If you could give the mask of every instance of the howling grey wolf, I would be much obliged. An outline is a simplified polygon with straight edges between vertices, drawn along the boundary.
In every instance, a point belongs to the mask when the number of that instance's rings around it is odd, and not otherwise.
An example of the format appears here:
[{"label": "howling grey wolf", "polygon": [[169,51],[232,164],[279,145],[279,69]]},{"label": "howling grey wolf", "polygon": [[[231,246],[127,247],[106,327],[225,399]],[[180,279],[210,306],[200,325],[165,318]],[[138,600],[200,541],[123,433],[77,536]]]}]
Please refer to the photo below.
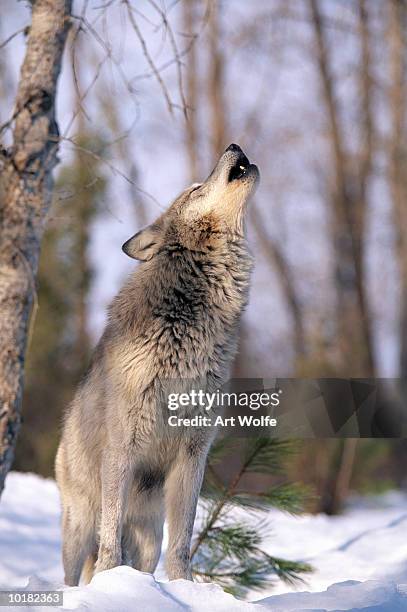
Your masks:
[{"label": "howling grey wolf", "polygon": [[[142,262],[113,301],[109,309],[107,326],[95,351],[89,371],[80,385],[66,416],[56,460],[56,476],[62,499],[63,559],[66,584],[77,585],[81,577],[88,582],[94,573],[125,563],[144,572],[153,572],[159,559],[165,510],[169,531],[166,568],[169,579],[190,578],[190,543],[207,454],[214,435],[212,428],[173,428],[167,423],[170,415],[163,399],[166,382],[172,381],[185,391],[199,380],[199,387],[212,393],[223,384],[236,351],[239,320],[247,299],[252,262],[244,235],[245,205],[259,178],[259,172],[237,145],[232,144],[226,150],[206,181],[190,187],[151,225],[133,236],[122,247],[127,255]],[[195,409],[191,406],[183,411],[193,417]]]}]

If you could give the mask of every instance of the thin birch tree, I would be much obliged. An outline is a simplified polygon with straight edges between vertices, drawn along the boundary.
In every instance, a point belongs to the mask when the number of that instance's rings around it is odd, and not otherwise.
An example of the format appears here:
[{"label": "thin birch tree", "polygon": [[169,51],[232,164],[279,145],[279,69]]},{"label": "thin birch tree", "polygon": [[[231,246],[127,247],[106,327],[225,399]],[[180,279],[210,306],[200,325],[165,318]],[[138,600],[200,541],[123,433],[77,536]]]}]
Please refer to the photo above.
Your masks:
[{"label": "thin birch tree", "polygon": [[13,145],[2,153],[2,181],[4,185],[4,195],[0,205],[0,444],[0,495],[4,487],[4,482],[13,460],[15,444],[20,426],[25,354],[33,309],[36,299],[36,280],[41,242],[47,213],[51,202],[53,187],[52,172],[58,161],[57,157],[59,134],[55,114],[56,89],[61,67],[63,52],[70,23],[71,0],[32,0],[32,15],[24,61],[22,65],[12,120],[13,128]]}]

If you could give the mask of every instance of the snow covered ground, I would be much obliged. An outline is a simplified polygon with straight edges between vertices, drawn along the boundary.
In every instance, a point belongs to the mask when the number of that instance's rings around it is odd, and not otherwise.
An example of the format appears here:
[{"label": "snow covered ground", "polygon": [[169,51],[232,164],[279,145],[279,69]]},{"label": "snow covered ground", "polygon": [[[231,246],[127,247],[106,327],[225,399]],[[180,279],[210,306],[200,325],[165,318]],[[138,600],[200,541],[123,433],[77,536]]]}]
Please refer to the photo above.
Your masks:
[{"label": "snow covered ground", "polygon": [[[183,610],[213,612],[228,610],[291,612],[305,610],[394,612],[407,611],[407,496],[394,492],[367,500],[355,499],[343,516],[331,518],[321,515],[295,518],[277,511],[269,512],[271,531],[264,547],[274,555],[311,562],[316,571],[296,590],[282,583],[267,591],[251,594],[252,603],[239,601],[212,584],[200,584],[183,581],[167,582],[161,562],[155,577],[138,572],[128,567],[122,567],[97,575],[87,587],[64,589],[64,609],[75,609],[120,612],[129,610],[138,612],[173,611]],[[62,588],[62,569],[60,555],[59,500],[55,482],[30,474],[11,473],[8,477],[0,505],[0,587],[4,590],[18,587],[33,590],[44,588]]]}]

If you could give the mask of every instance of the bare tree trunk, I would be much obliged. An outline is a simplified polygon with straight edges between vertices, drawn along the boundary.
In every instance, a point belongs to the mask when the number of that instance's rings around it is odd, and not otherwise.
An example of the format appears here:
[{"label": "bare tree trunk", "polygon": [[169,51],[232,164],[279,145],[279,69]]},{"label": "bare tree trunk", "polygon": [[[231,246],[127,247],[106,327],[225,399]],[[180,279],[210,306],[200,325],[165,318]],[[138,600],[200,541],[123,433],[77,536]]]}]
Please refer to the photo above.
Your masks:
[{"label": "bare tree trunk", "polygon": [[359,32],[361,51],[359,64],[360,114],[359,122],[361,131],[361,143],[359,153],[359,163],[355,165],[357,175],[354,180],[356,192],[350,229],[353,235],[353,242],[356,276],[356,290],[361,320],[361,336],[366,345],[361,358],[361,372],[363,376],[375,376],[376,372],[373,345],[373,324],[368,302],[366,283],[366,270],[364,252],[366,217],[368,206],[368,191],[372,170],[372,159],[376,140],[372,109],[373,93],[371,71],[371,47],[370,18],[366,0],[359,0]]},{"label": "bare tree trunk", "polygon": [[[89,201],[89,195],[86,193],[79,199],[77,212],[78,229],[77,244],[75,245],[77,264],[77,274],[78,284],[75,297],[76,307],[76,348],[75,353],[77,362],[76,364],[78,372],[84,372],[88,364],[91,344],[88,329],[87,297],[88,293],[91,274],[87,251],[89,243],[89,208],[92,204]],[[86,164],[86,160],[83,159],[83,155],[78,152],[78,163]]]},{"label": "bare tree trunk", "polygon": [[401,302],[400,317],[400,339],[401,343],[400,360],[400,375],[404,382],[402,391],[404,403],[407,399],[407,254],[407,240],[406,236],[407,220],[407,181],[406,174],[407,170],[406,119],[406,104],[405,57],[406,49],[405,30],[406,8],[404,3],[400,0],[391,0],[388,5],[389,15],[388,33],[390,52],[390,86],[389,95],[392,124],[392,130],[389,149],[389,177],[397,237],[397,255],[400,273]]},{"label": "bare tree trunk", "polygon": [[[335,256],[335,277],[338,300],[338,323],[339,373],[346,376],[375,376],[372,323],[367,297],[364,252],[366,213],[368,206],[368,186],[372,169],[372,155],[374,144],[374,127],[372,115],[372,95],[369,15],[366,0],[358,0],[358,24],[360,48],[360,57],[358,73],[360,108],[359,120],[360,142],[358,159],[354,160],[346,151],[340,124],[340,115],[334,87],[327,37],[322,22],[319,0],[309,0],[316,45],[317,63],[321,81],[324,101],[329,119],[329,135],[331,144],[333,168],[332,211],[332,232]],[[357,440],[349,439],[343,441],[339,450],[330,459],[330,469],[322,493],[323,510],[330,514],[335,514],[340,510],[347,495],[353,472]]]},{"label": "bare tree trunk", "polygon": [[[89,193],[85,190],[76,205],[76,211],[78,227],[77,244],[75,245],[77,276],[78,282],[75,299],[76,305],[76,346],[75,351],[77,371],[82,373],[87,366],[89,357],[90,343],[87,320],[87,306],[86,301],[88,290],[89,279],[91,274],[88,261],[87,250],[89,242],[89,209],[92,204],[89,200]],[[80,101],[78,98],[76,110],[78,114],[78,133],[80,138],[84,137],[86,133],[84,115],[80,108]],[[85,178],[81,180],[82,184],[86,185],[86,165],[87,161],[84,157],[83,153],[76,151],[77,161],[79,175],[85,174]]]},{"label": "bare tree trunk", "polygon": [[[317,63],[322,85],[323,98],[329,119],[330,136],[334,173],[332,196],[332,228],[336,268],[335,273],[338,301],[338,344],[340,348],[340,370],[342,375],[363,376],[374,376],[374,362],[371,329],[371,321],[366,296],[363,260],[363,240],[365,224],[365,208],[366,200],[361,200],[361,177],[359,172],[356,176],[350,171],[352,165],[346,153],[343,141],[329,57],[328,45],[324,29],[318,0],[309,0],[316,45]],[[360,3],[360,16],[362,32],[362,66],[367,63],[361,71],[368,80],[368,59],[366,14],[364,3]],[[369,157],[366,157],[363,172],[370,171]],[[363,184],[364,188],[367,179],[366,175]]]},{"label": "bare tree trunk", "polygon": [[332,492],[330,497],[325,500],[325,507],[322,509],[329,515],[334,515],[339,513],[342,509],[345,501],[348,495],[354,468],[358,439],[354,438],[347,438],[342,441],[338,459],[339,463],[334,473],[331,477],[331,482],[327,484],[332,487]]},{"label": "bare tree trunk", "polygon": [[219,0],[211,0],[208,24],[209,48],[209,60],[210,64],[208,85],[209,105],[211,110],[210,121],[211,148],[213,161],[217,159],[227,144],[226,141],[227,132],[226,123],[226,107],[223,93],[224,89],[224,61],[221,49],[221,34]]},{"label": "bare tree trunk", "polygon": [[293,324],[294,347],[296,358],[300,362],[305,356],[306,348],[305,333],[301,305],[297,297],[293,280],[289,265],[279,247],[269,235],[265,229],[265,225],[259,217],[255,210],[252,208],[251,221],[253,226],[259,239],[260,244],[271,265],[276,271],[279,277],[284,297],[292,318]]},{"label": "bare tree trunk", "polygon": [[[197,83],[197,62],[196,45],[193,43],[187,56],[186,65],[186,74],[187,90],[186,95],[188,108],[186,126],[186,139],[188,155],[190,178],[191,182],[197,181],[199,177],[199,170],[197,120],[197,98],[198,94]],[[195,33],[195,15],[196,5],[195,0],[184,0],[183,5],[183,25],[185,32],[191,40]]]},{"label": "bare tree trunk", "polygon": [[5,161],[4,167],[5,195],[0,212],[0,402],[0,495],[3,489],[5,478],[12,464],[17,435],[19,430],[25,355],[31,307],[35,296],[35,285],[41,241],[45,219],[51,200],[53,186],[52,171],[57,162],[58,129],[55,118],[55,106],[56,86],[61,67],[62,56],[70,19],[71,0],[35,0],[32,4],[32,20],[15,103],[13,145]]},{"label": "bare tree trunk", "polygon": [[[76,256],[77,285],[75,289],[76,320],[75,359],[76,373],[84,372],[88,364],[90,345],[87,320],[87,307],[86,300],[90,275],[91,274],[87,254],[87,249],[89,241],[89,209],[91,205],[86,187],[81,196],[75,204],[75,211],[77,227],[76,243],[73,248]],[[71,64],[76,85],[76,98],[75,111],[77,115],[77,131],[80,139],[86,138],[86,131],[85,116],[82,105],[81,69],[76,63],[76,57],[83,57],[83,39],[80,32],[74,43],[70,46]],[[80,179],[80,185],[86,185],[87,161],[81,151],[75,151],[77,159],[75,163]]]}]

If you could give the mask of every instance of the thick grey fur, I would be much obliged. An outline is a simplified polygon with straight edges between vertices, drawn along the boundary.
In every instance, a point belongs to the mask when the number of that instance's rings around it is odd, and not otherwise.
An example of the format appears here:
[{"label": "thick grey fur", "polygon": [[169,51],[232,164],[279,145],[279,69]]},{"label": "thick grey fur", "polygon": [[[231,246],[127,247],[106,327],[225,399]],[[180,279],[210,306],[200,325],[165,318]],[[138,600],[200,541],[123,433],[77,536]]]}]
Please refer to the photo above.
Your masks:
[{"label": "thick grey fur", "polygon": [[[106,570],[121,564],[128,564],[142,571],[154,572],[160,555],[164,516],[168,519],[169,535],[166,566],[169,579],[190,578],[190,546],[197,501],[201,486],[207,454],[214,435],[211,429],[170,428],[167,421],[169,413],[164,400],[169,380],[173,389],[186,390],[196,384],[208,391],[214,391],[224,382],[237,348],[239,319],[247,301],[252,259],[248,251],[243,230],[245,205],[258,180],[258,167],[251,165],[237,146],[233,145],[225,151],[211,175],[203,184],[187,188],[155,223],[132,237],[122,248],[128,255],[142,261],[110,305],[106,329],[94,352],[92,363],[66,415],[56,461],[56,475],[63,505],[63,560],[67,585],[77,585],[81,577],[88,582],[95,571]],[[247,166],[241,177],[229,182],[231,168],[240,162]],[[184,409],[184,414],[195,415],[193,407]]]}]

